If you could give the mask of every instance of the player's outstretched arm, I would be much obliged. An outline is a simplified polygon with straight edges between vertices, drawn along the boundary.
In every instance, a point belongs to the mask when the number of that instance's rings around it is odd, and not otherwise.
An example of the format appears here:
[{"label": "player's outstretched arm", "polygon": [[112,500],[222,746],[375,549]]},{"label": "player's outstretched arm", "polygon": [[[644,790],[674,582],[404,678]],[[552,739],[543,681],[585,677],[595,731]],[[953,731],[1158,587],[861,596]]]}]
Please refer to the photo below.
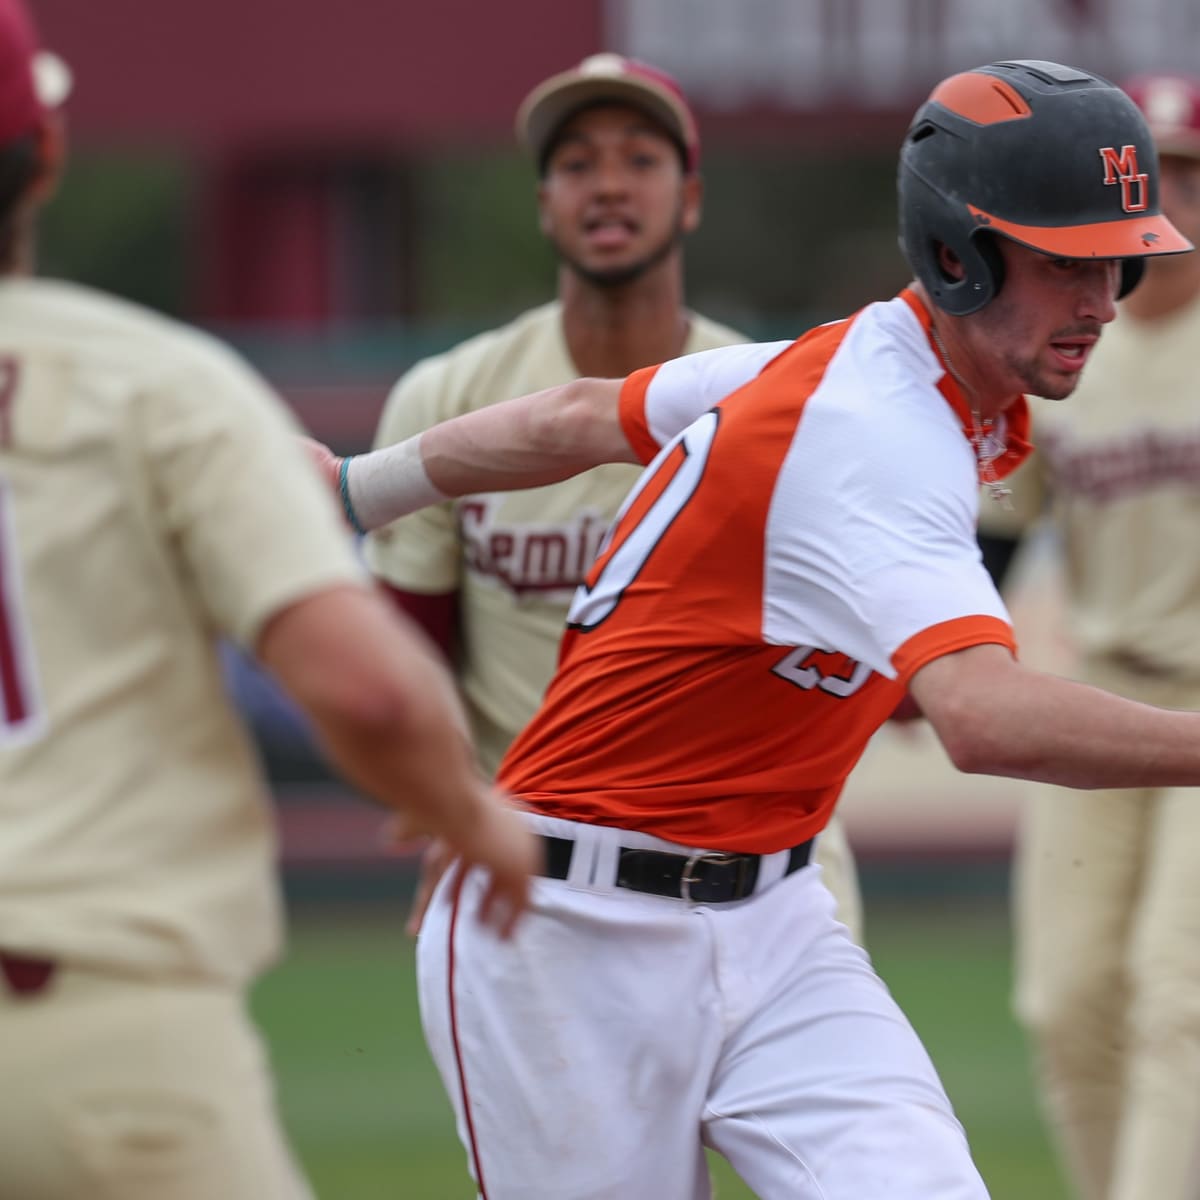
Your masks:
[{"label": "player's outstretched arm", "polygon": [[1125,699],[1103,690],[1024,668],[1000,645],[980,645],[938,658],[915,673],[909,688],[957,767],[967,772],[1043,781],[1082,789],[1200,785],[1200,714],[1166,710]]},{"label": "player's outstretched arm", "polygon": [[514,810],[486,784],[475,767],[463,717],[451,679],[425,636],[367,588],[346,585],[319,592],[285,608],[268,622],[255,649],[260,659],[306,712],[335,764],[357,788],[403,815],[407,835],[427,834],[443,838],[464,862],[486,868],[491,878],[482,916],[506,934],[528,902],[529,878],[538,868],[537,843]]},{"label": "player's outstretched arm", "polygon": [[423,507],[449,498],[483,492],[515,490],[557,482],[605,462],[640,462],[628,441],[618,415],[621,380],[582,379],[467,413],[442,423],[400,443],[346,459],[339,459],[318,443],[305,440],[309,455],[329,485],[338,491],[351,524],[363,533]]}]

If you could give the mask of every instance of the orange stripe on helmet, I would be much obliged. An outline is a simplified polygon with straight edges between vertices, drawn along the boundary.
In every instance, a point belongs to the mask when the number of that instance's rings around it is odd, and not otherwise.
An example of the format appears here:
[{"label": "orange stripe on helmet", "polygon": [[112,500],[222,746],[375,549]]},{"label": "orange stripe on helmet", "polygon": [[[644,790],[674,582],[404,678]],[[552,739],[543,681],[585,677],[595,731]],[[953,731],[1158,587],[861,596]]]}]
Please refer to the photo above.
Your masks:
[{"label": "orange stripe on helmet", "polygon": [[1031,109],[1028,103],[1008,82],[991,75],[971,71],[955,75],[940,83],[928,98],[932,102],[937,102],[950,111],[980,126],[1031,116]]},{"label": "orange stripe on helmet", "polygon": [[1043,253],[1062,258],[1127,258],[1186,252],[1195,248],[1166,217],[1159,215],[1071,226],[1047,227],[1027,226],[995,217],[968,203],[968,209],[980,228],[993,231]]}]

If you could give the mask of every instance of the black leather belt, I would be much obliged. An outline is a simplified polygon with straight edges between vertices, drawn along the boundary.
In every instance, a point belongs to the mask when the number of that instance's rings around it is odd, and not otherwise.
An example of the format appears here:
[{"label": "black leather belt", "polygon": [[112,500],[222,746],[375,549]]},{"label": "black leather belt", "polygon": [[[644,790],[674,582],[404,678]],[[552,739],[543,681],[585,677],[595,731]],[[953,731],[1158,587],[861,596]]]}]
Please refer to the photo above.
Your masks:
[{"label": "black leather belt", "polygon": [[[616,886],[639,892],[703,903],[720,903],[743,899],[753,894],[759,875],[761,856],[753,854],[721,853],[687,854],[622,847],[618,855]],[[575,843],[569,839],[543,835],[546,854],[546,877],[563,880],[567,879]],[[790,849],[784,873],[788,875],[806,866],[811,858],[813,843],[812,839]]]}]

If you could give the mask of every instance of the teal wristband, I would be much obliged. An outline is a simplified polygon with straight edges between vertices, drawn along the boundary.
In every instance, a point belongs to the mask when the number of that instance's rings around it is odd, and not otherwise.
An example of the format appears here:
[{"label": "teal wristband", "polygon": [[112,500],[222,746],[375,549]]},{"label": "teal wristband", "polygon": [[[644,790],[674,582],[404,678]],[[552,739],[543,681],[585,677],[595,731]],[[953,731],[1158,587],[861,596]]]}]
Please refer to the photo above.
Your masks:
[{"label": "teal wristband", "polygon": [[338,476],[339,488],[344,513],[353,530],[360,535],[365,535],[367,531],[360,522],[354,508],[349,494],[348,477],[348,467],[354,455],[347,455],[341,459]]}]

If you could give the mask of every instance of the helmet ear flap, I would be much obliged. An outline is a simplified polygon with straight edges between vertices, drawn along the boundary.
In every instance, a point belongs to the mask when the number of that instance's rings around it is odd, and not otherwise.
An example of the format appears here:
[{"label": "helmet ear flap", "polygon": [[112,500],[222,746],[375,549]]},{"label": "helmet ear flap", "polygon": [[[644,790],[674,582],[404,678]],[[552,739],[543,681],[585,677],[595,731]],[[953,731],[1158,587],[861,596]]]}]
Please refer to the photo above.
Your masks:
[{"label": "helmet ear flap", "polygon": [[937,260],[938,250],[935,244],[932,255],[936,273],[935,282],[927,285],[937,306],[951,315],[962,316],[976,311],[994,299],[1003,283],[1005,273],[1003,259],[993,237],[985,233],[977,233],[946,247],[959,259],[963,272],[960,279],[945,274]]},{"label": "helmet ear flap", "polygon": [[959,255],[965,274],[955,298],[955,306],[941,305],[953,315],[966,315],[979,309],[996,297],[1004,281],[1005,271],[1003,259],[994,237],[986,232],[979,232],[967,238]]},{"label": "helmet ear flap", "polygon": [[1121,273],[1117,299],[1123,299],[1138,285],[1144,275],[1145,267],[1145,259],[1140,257],[1120,259]]},{"label": "helmet ear flap", "polygon": [[[1003,281],[1004,272],[1002,257],[992,234],[978,228],[965,206],[943,196],[918,174],[902,165],[899,175],[901,250],[936,306],[951,315],[960,316],[975,312],[993,299]],[[941,266],[940,257],[942,246],[958,257],[963,272],[960,278],[949,276]]]}]

